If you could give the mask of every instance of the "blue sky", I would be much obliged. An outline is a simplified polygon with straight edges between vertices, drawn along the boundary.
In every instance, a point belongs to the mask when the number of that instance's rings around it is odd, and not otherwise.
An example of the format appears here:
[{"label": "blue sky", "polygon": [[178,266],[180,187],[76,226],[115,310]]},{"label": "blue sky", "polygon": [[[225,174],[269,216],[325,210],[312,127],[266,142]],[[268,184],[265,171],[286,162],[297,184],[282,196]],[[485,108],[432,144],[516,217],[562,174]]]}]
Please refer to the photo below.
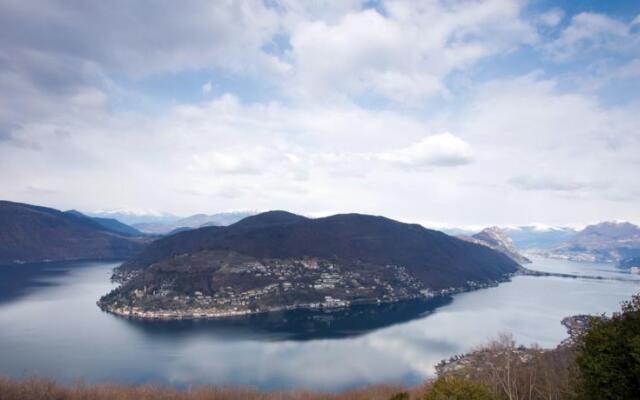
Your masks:
[{"label": "blue sky", "polygon": [[[192,68],[140,77],[123,75],[113,77],[118,86],[143,95],[166,107],[176,103],[199,103],[211,96],[203,91],[203,83],[211,82],[213,93],[233,93],[242,101],[248,103],[262,102],[274,100],[286,103],[287,99],[275,84],[221,68]],[[539,70],[549,77],[574,74],[596,59],[601,57],[608,63],[625,63],[634,59],[637,54],[611,52],[606,49],[586,52],[561,62],[545,57],[544,51],[537,46],[525,45],[504,53],[481,59],[472,67],[446,77],[447,84],[452,90],[456,90],[456,82],[461,76],[479,83],[502,77],[516,76]],[[632,1],[532,1],[522,7],[522,16],[533,20],[541,14],[557,11],[560,19],[557,25],[541,28],[538,33],[541,40],[549,42],[556,40],[569,26],[574,16],[583,13],[593,13],[602,14],[628,24],[640,13],[640,4]],[[262,46],[265,51],[284,59],[291,50],[289,34],[279,31]],[[603,95],[612,90],[612,96],[603,96],[604,100],[616,103],[622,97],[630,97],[638,87],[611,83],[611,87],[602,88]],[[394,103],[383,97],[370,94],[354,98],[358,105],[371,108],[394,107]],[[372,9],[384,15],[384,2],[363,2],[360,9]],[[427,110],[446,99],[439,97],[435,103],[424,106]],[[128,110],[137,105],[126,104]],[[458,92],[456,98],[463,94]]]},{"label": "blue sky", "polygon": [[236,209],[285,209],[311,215],[353,211],[384,215],[434,226],[543,223],[579,225],[608,219],[639,221],[640,120],[640,3],[632,1],[526,1],[522,0],[444,1],[258,1],[116,2],[107,6],[102,3],[0,1],[0,198],[89,211],[120,208],[188,214]]}]

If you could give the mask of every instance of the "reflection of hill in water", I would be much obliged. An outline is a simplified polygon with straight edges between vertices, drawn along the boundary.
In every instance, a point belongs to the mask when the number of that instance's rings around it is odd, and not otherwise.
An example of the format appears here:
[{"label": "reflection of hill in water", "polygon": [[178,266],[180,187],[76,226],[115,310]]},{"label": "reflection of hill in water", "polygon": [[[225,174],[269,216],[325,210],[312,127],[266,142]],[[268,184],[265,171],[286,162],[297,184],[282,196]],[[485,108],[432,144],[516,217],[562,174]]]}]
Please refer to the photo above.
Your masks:
[{"label": "reflection of hill in water", "polygon": [[230,339],[247,338],[276,341],[283,340],[308,340],[352,337],[365,334],[374,330],[420,318],[432,312],[437,308],[452,303],[450,296],[427,300],[416,300],[380,305],[360,305],[345,309],[326,311],[297,310],[268,313],[242,317],[206,320],[189,320],[155,321],[120,318],[148,335],[186,336],[208,334],[219,337],[226,337]]},{"label": "reflection of hill in water", "polygon": [[[109,314],[107,318],[113,318],[146,335],[176,339],[197,335],[208,335],[233,340],[242,339],[271,341],[346,338],[365,334],[378,329],[420,318],[451,302],[451,298],[445,297],[428,300],[417,300],[378,305],[360,305],[345,309],[338,309],[324,312],[304,310],[287,311],[261,314],[243,317],[207,320],[157,321],[131,320]],[[41,289],[69,285],[65,278],[71,277],[73,270],[85,270],[93,268],[104,270],[106,274],[101,274],[88,278],[108,279],[108,272],[113,264],[85,262],[52,262],[0,267],[0,305],[19,301],[24,297]],[[95,303],[96,298],[86,298],[87,302]],[[100,314],[100,310],[96,305],[95,312]]]}]

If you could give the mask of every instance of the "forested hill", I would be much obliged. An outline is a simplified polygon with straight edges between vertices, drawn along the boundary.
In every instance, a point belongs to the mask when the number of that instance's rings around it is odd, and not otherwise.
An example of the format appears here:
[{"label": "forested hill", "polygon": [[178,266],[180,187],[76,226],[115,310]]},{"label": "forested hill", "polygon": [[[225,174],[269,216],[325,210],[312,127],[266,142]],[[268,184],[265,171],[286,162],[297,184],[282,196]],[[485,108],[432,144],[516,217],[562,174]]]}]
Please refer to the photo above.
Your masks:
[{"label": "forested hill", "polygon": [[[312,219],[282,211],[271,211],[247,218],[227,227],[209,227],[179,233],[153,242],[146,250],[123,265],[122,270],[144,269],[150,265],[169,261],[177,256],[192,255],[200,252],[217,250],[230,251],[257,259],[295,259],[316,258],[333,261],[356,268],[360,265],[399,265],[407,269],[409,273],[427,287],[436,288],[461,285],[468,281],[486,281],[498,279],[517,270],[519,266],[505,255],[481,245],[467,242],[415,224],[406,224],[383,217],[357,214],[343,214],[322,218]],[[192,258],[185,258],[185,262],[194,262]]]},{"label": "forested hill", "polygon": [[110,259],[124,259],[139,253],[150,239],[147,238],[133,237],[119,233],[79,213],[65,212],[50,208],[6,201],[0,201],[0,265],[51,260]]}]

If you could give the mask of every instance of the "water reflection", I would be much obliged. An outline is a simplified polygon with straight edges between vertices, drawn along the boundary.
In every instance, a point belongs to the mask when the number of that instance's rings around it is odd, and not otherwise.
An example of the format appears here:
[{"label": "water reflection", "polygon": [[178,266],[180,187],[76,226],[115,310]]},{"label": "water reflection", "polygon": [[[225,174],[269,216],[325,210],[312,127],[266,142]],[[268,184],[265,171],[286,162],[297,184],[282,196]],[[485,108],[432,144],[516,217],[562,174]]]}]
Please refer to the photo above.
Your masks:
[{"label": "water reflection", "polygon": [[[299,310],[284,311],[232,318],[202,320],[178,320],[170,321],[130,319],[107,314],[110,317],[119,319],[129,324],[131,328],[138,330],[148,335],[168,335],[174,337],[180,335],[209,334],[216,337],[251,338],[259,337],[263,340],[293,340],[336,339],[362,335],[374,330],[424,317],[433,312],[439,307],[450,304],[453,299],[449,296],[426,300],[415,300],[388,304],[355,306],[348,309],[338,309],[321,311]],[[102,264],[94,262],[49,262],[0,267],[0,303],[20,301],[21,297],[36,293],[38,289],[51,288],[68,284],[71,273],[75,270],[90,269]]]},{"label": "water reflection", "polygon": [[0,266],[0,303],[12,301],[28,294],[34,290],[58,285],[58,281],[54,278],[59,278],[69,273],[70,268],[84,267],[85,263],[70,263],[66,264],[62,263],[34,263],[36,264]]},{"label": "water reflection", "polygon": [[218,337],[255,337],[259,334],[262,340],[298,340],[335,339],[359,336],[374,330],[424,317],[433,312],[436,308],[452,303],[451,296],[428,300],[416,300],[389,304],[373,305],[360,305],[351,308],[321,311],[298,310],[278,312],[242,317],[208,320],[149,321],[123,318],[135,328],[149,335],[169,335],[173,337],[182,334],[208,334]]}]

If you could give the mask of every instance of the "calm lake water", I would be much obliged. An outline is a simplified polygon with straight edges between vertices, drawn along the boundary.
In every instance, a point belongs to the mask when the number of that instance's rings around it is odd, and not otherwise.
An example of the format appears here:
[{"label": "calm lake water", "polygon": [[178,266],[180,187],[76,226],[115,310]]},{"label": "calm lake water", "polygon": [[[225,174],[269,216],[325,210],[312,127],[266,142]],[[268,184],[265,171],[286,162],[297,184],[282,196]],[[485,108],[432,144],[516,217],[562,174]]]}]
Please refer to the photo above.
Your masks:
[{"label": "calm lake water", "polygon": [[434,365],[442,359],[468,351],[503,332],[511,332],[519,343],[553,347],[568,335],[559,321],[565,316],[581,313],[609,313],[618,309],[621,302],[640,290],[640,276],[619,271],[610,265],[536,259],[529,268],[546,271],[601,276],[603,280],[544,277],[518,277],[497,287],[462,294],[425,304],[418,302],[321,314],[293,312],[227,321],[136,322],[103,313],[94,302],[113,287],[109,280],[114,263],[49,263],[0,268],[0,374],[16,377],[37,376],[53,377],[66,382],[156,382],[180,386],[217,383],[249,385],[267,389],[299,387],[332,390],[383,382],[417,383],[434,374]]}]

